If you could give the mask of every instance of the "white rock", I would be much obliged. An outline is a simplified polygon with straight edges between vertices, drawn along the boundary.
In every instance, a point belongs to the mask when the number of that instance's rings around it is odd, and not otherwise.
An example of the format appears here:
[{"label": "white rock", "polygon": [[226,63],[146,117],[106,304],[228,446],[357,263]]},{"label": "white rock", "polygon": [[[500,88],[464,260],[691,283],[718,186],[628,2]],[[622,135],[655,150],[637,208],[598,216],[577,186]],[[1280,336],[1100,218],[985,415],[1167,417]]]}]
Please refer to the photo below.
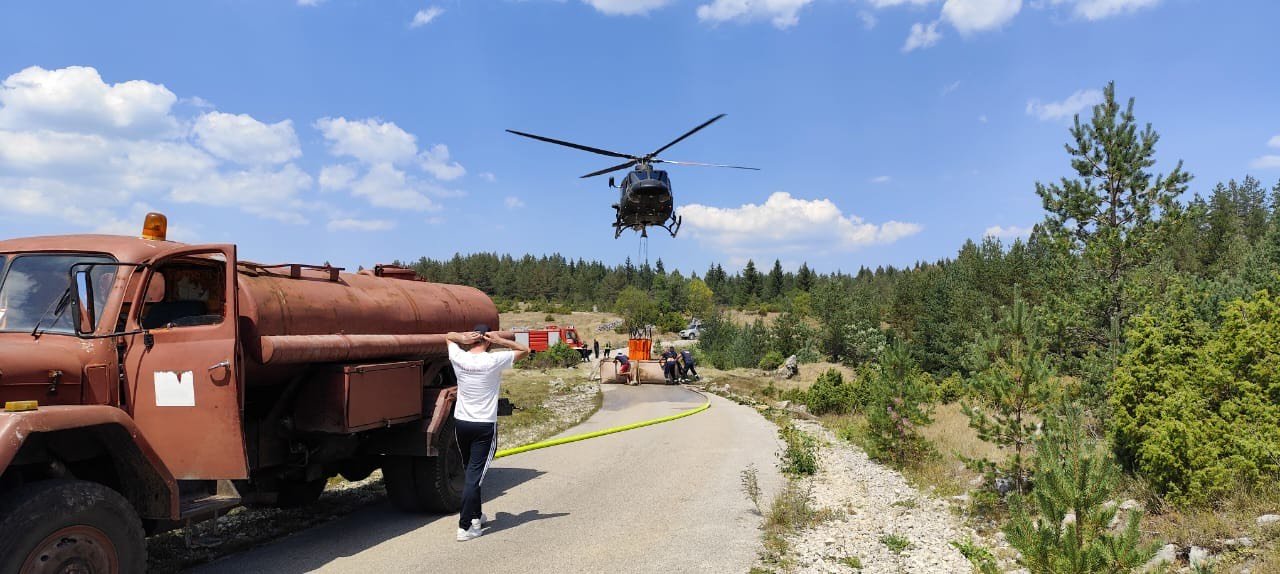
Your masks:
[{"label": "white rock", "polygon": [[1174,544],[1166,544],[1157,552],[1155,556],[1139,569],[1140,572],[1150,572],[1158,569],[1161,564],[1173,564],[1177,561],[1178,546]]},{"label": "white rock", "polygon": [[1193,568],[1206,566],[1213,560],[1208,550],[1197,546],[1192,546],[1189,551],[1188,558],[1189,563]]},{"label": "white rock", "polygon": [[1280,515],[1274,514],[1266,514],[1261,516],[1257,517],[1256,522],[1258,526],[1265,526],[1273,524],[1280,522]]}]

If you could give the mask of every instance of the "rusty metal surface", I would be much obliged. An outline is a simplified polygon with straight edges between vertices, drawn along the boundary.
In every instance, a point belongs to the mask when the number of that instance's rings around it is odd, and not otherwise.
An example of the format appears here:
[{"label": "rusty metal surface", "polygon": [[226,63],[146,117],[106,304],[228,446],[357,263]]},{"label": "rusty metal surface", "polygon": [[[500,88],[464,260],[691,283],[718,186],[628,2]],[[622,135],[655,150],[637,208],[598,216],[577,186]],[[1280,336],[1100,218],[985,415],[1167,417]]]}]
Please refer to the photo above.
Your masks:
[{"label": "rusty metal surface", "polygon": [[[177,479],[248,479],[248,468],[241,417],[243,403],[237,346],[236,298],[227,301],[226,317],[218,324],[152,329],[148,332],[154,343],[148,348],[143,334],[124,336],[127,347],[125,367],[129,407],[138,427]],[[235,248],[231,245],[204,245],[171,252],[168,257],[221,255],[223,266],[235,265]],[[237,272],[223,273],[224,293],[236,293]],[[139,329],[137,313],[133,313],[126,327],[130,332]],[[146,286],[139,284],[133,296],[138,300]]]},{"label": "rusty metal surface", "polygon": [[331,368],[317,380],[306,385],[299,395],[294,417],[296,428],[303,431],[349,433],[421,418],[423,386],[422,381],[423,365],[421,361],[403,362],[359,365],[347,365]]},{"label": "rusty metal surface", "polygon": [[477,323],[484,323],[495,329],[499,326],[497,308],[488,297],[474,288],[356,274],[341,274],[337,282],[328,281],[325,273],[304,274],[301,279],[241,273],[240,305],[246,332],[242,334],[248,356],[262,363],[361,360],[381,357],[414,356],[418,357],[443,356],[446,351],[442,337],[422,337],[472,329]]},{"label": "rusty metal surface", "polygon": [[[159,455],[140,432],[132,419],[120,409],[104,405],[62,405],[58,406],[41,406],[38,410],[16,413],[0,412],[0,469],[7,467],[28,437],[34,433],[47,432],[109,424],[117,425],[125,430],[135,442],[143,455],[173,493],[177,492],[176,482]],[[178,503],[176,495],[171,501],[170,514],[177,517]]]}]

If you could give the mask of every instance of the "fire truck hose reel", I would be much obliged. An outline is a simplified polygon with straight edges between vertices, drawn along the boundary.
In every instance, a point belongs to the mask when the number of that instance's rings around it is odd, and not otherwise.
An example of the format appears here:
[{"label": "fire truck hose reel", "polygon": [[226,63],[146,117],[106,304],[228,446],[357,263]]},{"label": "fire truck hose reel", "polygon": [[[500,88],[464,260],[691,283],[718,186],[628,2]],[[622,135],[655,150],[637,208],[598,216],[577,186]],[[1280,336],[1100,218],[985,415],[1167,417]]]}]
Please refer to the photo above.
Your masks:
[{"label": "fire truck hose reel", "polygon": [[685,389],[704,397],[704,404],[675,414],[586,433],[542,441],[499,451],[494,455],[495,459],[531,451],[585,440],[676,420],[704,411],[710,407],[710,399],[703,393],[689,389]]}]

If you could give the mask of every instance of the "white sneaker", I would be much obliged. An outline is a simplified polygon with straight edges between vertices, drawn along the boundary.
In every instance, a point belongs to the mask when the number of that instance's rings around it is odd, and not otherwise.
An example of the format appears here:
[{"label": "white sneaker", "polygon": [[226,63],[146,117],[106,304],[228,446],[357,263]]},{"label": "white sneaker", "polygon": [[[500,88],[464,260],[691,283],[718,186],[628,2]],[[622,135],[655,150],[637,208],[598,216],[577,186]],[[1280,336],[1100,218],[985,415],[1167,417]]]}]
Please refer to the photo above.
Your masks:
[{"label": "white sneaker", "polygon": [[488,526],[490,523],[489,517],[485,514],[481,512],[480,519],[480,523],[482,527]]},{"label": "white sneaker", "polygon": [[465,530],[460,527],[457,531],[457,541],[468,541],[482,536],[482,530],[481,521],[478,519],[473,519],[470,528]]}]

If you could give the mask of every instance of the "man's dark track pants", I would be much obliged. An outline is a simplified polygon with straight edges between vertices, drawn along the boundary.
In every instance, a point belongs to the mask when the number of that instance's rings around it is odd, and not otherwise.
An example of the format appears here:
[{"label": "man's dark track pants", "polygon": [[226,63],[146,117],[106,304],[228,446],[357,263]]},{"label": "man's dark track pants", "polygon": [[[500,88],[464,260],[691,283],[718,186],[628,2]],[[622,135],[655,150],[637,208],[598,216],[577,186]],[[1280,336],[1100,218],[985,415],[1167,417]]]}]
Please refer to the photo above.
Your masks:
[{"label": "man's dark track pants", "polygon": [[472,520],[481,518],[481,484],[496,451],[496,423],[455,420],[456,439],[465,465],[465,482],[462,497],[462,503],[459,519],[459,529],[469,529]]}]

